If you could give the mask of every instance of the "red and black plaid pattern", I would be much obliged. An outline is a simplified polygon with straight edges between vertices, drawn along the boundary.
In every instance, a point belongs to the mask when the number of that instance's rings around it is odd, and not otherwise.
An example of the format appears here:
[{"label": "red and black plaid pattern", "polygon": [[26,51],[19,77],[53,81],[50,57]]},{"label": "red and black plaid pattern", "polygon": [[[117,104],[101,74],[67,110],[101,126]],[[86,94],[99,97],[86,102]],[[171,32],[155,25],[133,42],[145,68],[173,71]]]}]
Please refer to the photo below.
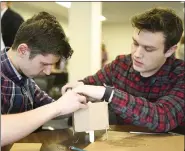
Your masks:
[{"label": "red and black plaid pattern", "polygon": [[18,113],[30,110],[46,104],[50,103],[54,100],[45,93],[44,91],[40,90],[40,89],[32,79],[26,77],[22,77],[17,71],[11,63],[8,57],[7,58],[6,50],[1,51],[1,73],[0,71],[1,77],[1,113],[4,114]]},{"label": "red and black plaid pattern", "polygon": [[114,61],[107,65],[102,69],[92,76],[88,76],[83,80],[85,84],[96,85],[102,85],[104,84],[112,86],[116,89],[115,90],[110,106],[119,117],[121,117],[123,123],[128,124],[133,124],[146,127],[154,131],[160,132],[168,131],[173,129],[180,125],[185,124],[185,68],[184,70],[185,65],[184,61],[176,59],[173,56],[168,58],[164,65],[160,69],[157,73],[150,77],[146,78],[142,77],[139,72],[135,71],[132,66],[132,62],[131,55],[122,55],[117,57]]}]

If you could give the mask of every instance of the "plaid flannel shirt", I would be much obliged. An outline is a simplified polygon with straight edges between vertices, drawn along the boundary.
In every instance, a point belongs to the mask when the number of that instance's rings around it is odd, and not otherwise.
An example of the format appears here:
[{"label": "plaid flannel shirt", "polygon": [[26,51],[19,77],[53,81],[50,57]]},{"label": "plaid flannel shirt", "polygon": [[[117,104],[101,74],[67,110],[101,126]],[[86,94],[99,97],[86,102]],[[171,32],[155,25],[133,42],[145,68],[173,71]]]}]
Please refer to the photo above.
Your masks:
[{"label": "plaid flannel shirt", "polygon": [[33,79],[21,76],[11,63],[6,53],[6,47],[1,53],[1,114],[7,114],[18,113],[30,110],[49,103],[53,102],[54,100],[50,97],[43,91],[37,86]]},{"label": "plaid flannel shirt", "polygon": [[185,123],[185,68],[184,70],[185,65],[184,61],[176,59],[173,56],[168,58],[164,65],[160,69],[157,73],[150,77],[146,78],[142,77],[139,72],[135,71],[132,66],[132,62],[131,55],[121,55],[116,58],[113,62],[107,65],[92,76],[89,76],[82,80],[85,84],[96,85],[101,85],[105,84],[114,87],[114,93],[110,107],[122,121],[126,124],[132,124],[145,127],[157,132],[166,131],[172,130],[178,126]]}]

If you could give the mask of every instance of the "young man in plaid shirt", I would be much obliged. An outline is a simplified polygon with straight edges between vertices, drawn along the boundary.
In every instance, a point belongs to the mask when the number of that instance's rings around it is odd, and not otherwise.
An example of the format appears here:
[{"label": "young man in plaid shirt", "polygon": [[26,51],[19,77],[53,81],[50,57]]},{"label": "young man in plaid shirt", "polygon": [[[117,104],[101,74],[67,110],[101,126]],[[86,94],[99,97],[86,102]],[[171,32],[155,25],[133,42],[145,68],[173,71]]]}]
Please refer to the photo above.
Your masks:
[{"label": "young man in plaid shirt", "polygon": [[[20,27],[17,33],[13,44],[11,48],[6,48],[1,54],[1,124],[1,146],[3,146],[16,141],[24,137],[42,125],[47,121],[58,116],[71,113],[81,108],[87,107],[86,102],[86,98],[70,90],[56,101],[55,101],[37,86],[32,78],[39,75],[49,75],[51,72],[51,68],[62,56],[62,59],[68,59],[72,54],[72,50],[67,40],[64,31],[55,17],[45,12],[41,12],[24,22]],[[7,53],[6,49],[10,49]]]},{"label": "young man in plaid shirt", "polygon": [[[185,121],[185,78],[184,61],[176,59],[173,55],[177,48],[177,44],[182,36],[183,30],[182,21],[171,9],[154,8],[132,18],[132,25],[134,28],[134,32],[132,37],[133,41],[131,49],[131,54],[127,55],[119,55],[116,59],[93,75],[85,78],[80,82],[66,84],[62,89],[62,93],[64,94],[67,88],[72,88],[76,92],[100,100],[104,100],[109,102],[109,107],[117,115],[118,124],[132,124],[144,127],[157,132],[167,132],[181,126],[181,131],[183,131],[183,125]],[[107,85],[112,87],[103,86]]]}]

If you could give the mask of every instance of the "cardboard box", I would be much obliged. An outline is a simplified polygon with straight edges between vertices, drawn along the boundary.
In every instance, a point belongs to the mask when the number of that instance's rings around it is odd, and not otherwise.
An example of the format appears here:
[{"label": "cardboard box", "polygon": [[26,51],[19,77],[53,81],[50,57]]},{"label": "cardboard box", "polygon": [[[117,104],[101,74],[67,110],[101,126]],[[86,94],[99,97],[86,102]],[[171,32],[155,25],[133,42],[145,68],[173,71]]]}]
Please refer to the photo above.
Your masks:
[{"label": "cardboard box", "polygon": [[108,129],[109,127],[109,122],[108,107],[108,103],[106,102],[99,102],[93,103],[89,102],[88,104],[88,108],[86,109],[81,109],[79,110],[73,114],[73,125],[75,132],[81,132],[90,131],[99,130]]}]

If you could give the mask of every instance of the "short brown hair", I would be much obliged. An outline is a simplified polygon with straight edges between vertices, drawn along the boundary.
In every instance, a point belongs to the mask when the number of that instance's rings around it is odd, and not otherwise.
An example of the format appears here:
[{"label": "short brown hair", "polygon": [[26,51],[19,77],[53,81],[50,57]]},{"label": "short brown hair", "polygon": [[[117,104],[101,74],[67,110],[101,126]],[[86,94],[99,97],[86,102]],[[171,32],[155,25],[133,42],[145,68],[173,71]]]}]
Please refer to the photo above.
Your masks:
[{"label": "short brown hair", "polygon": [[62,27],[59,23],[54,16],[46,12],[41,12],[26,21],[22,24],[17,32],[12,48],[14,50],[16,50],[18,46],[22,43],[26,43],[30,49],[31,50],[30,54],[30,58],[32,58],[39,54],[45,55],[50,54],[51,54],[62,57],[66,59],[70,58],[73,52],[73,51],[69,43]]},{"label": "short brown hair", "polygon": [[183,26],[182,21],[175,13],[172,9],[166,8],[153,8],[141,14],[134,16],[131,21],[133,27],[135,27],[140,30],[147,30],[153,32],[163,32],[165,39],[165,48],[164,52],[165,52],[171,47],[179,42],[183,32]]}]

